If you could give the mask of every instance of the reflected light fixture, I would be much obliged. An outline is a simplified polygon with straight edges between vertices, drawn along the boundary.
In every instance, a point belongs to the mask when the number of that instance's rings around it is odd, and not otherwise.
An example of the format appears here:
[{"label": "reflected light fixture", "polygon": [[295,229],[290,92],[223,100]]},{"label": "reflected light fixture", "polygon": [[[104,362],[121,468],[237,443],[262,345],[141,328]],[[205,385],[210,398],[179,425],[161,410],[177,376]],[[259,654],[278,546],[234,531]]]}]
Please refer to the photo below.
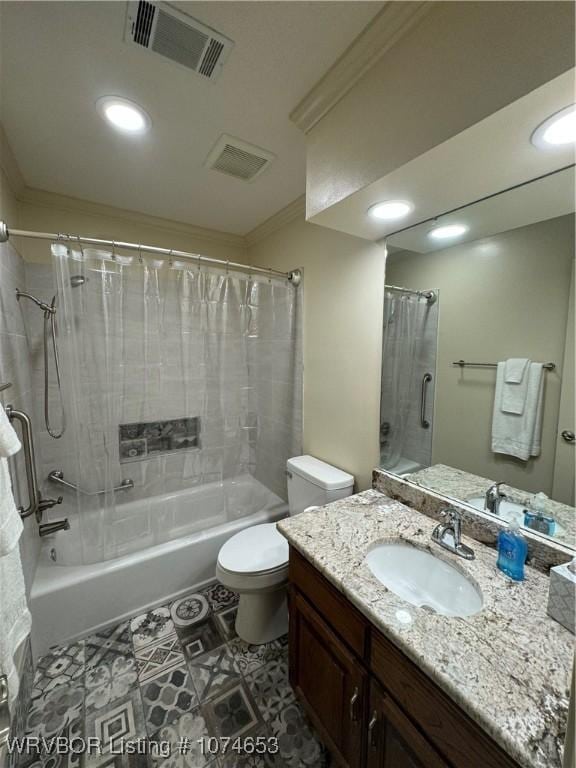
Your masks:
[{"label": "reflected light fixture", "polygon": [[576,143],[576,105],[570,105],[549,117],[536,128],[531,137],[531,142],[537,147],[541,149],[550,149],[567,147],[567,145]]},{"label": "reflected light fixture", "polygon": [[376,219],[386,221],[393,221],[403,218],[409,214],[415,208],[412,204],[406,201],[400,200],[390,200],[372,205],[368,210],[369,215]]},{"label": "reflected light fixture", "polygon": [[429,232],[428,236],[433,239],[438,240],[447,240],[459,237],[466,233],[468,231],[468,227],[460,224],[451,224],[447,225],[437,226]]},{"label": "reflected light fixture", "polygon": [[116,96],[103,96],[97,100],[96,105],[101,116],[115,128],[123,133],[136,135],[145,133],[149,128],[151,123],[149,115],[137,104],[125,98]]}]

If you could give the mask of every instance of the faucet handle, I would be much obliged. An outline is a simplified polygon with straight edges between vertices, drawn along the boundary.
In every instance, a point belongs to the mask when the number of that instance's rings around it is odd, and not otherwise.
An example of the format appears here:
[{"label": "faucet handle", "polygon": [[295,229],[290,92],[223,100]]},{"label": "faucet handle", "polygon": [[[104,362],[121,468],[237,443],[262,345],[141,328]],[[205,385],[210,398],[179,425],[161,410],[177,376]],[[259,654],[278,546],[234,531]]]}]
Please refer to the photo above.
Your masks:
[{"label": "faucet handle", "polygon": [[439,511],[440,516],[444,518],[448,518],[449,521],[452,522],[456,520],[462,520],[462,513],[458,510],[452,507],[447,507]]}]

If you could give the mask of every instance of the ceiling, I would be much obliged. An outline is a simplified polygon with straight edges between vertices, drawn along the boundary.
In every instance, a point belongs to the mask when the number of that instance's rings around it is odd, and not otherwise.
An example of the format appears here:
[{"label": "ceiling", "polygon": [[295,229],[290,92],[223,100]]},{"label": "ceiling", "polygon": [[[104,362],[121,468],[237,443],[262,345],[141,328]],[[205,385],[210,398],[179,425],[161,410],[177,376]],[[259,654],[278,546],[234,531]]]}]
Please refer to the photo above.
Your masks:
[{"label": "ceiling", "polygon": [[[399,258],[407,252],[428,253],[469,242],[481,240],[502,232],[574,213],[576,206],[574,195],[575,183],[575,172],[573,167],[533,181],[525,185],[473,204],[459,211],[443,216],[435,222],[431,221],[421,224],[389,237],[386,242],[390,253]],[[453,240],[434,240],[429,237],[429,232],[437,225],[457,225],[467,226],[467,233]]]},{"label": "ceiling", "polygon": [[[383,6],[382,2],[339,2],[181,2],[172,4],[232,39],[236,43],[219,78],[213,83],[148,51],[123,43],[126,2],[2,2],[0,117],[27,186],[240,235],[244,235],[305,192],[305,137],[289,119],[289,113]],[[277,157],[268,169],[250,184],[205,168],[202,164],[213,145],[224,132],[273,152]],[[121,95],[145,107],[152,120],[152,130],[138,139],[115,133],[96,113],[95,102],[101,95]]]},{"label": "ceiling", "polygon": [[[575,147],[570,145],[544,151],[534,146],[529,139],[534,129],[548,117],[574,102],[575,73],[572,69],[547,83],[334,205],[311,218],[312,222],[371,240],[382,240],[398,229],[403,229],[511,187],[575,163]],[[367,215],[370,205],[387,200],[408,200],[414,204],[414,211],[401,221],[386,222]],[[568,202],[573,202],[573,190],[568,192]],[[497,215],[497,206],[492,211]]]}]

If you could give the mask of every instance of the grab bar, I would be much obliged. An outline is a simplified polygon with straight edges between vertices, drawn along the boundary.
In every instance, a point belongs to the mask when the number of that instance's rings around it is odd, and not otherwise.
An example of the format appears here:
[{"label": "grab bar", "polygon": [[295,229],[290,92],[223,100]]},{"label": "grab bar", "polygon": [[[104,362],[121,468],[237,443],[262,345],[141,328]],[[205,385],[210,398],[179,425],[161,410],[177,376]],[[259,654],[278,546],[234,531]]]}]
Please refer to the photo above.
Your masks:
[{"label": "grab bar", "polygon": [[[90,496],[105,495],[108,491],[107,489],[95,491],[85,491],[75,484],[64,479],[64,474],[62,470],[54,470],[48,474],[48,480],[52,482],[63,486],[83,495]],[[128,490],[134,487],[134,481],[131,479],[123,479],[120,485],[110,489],[114,492]]]},{"label": "grab bar", "polygon": [[420,418],[421,426],[426,429],[430,427],[430,422],[426,418],[426,408],[427,390],[427,386],[432,380],[432,376],[430,373],[426,373],[422,379],[421,394],[421,407]]},{"label": "grab bar", "polygon": [[25,412],[14,409],[11,405],[7,405],[5,411],[7,416],[10,421],[16,420],[20,422],[22,430],[22,440],[24,452],[28,497],[28,507],[21,506],[17,509],[23,519],[35,514],[39,523],[41,518],[40,503],[40,495],[38,489],[35,460],[35,455],[32,434],[32,427],[30,418]]}]

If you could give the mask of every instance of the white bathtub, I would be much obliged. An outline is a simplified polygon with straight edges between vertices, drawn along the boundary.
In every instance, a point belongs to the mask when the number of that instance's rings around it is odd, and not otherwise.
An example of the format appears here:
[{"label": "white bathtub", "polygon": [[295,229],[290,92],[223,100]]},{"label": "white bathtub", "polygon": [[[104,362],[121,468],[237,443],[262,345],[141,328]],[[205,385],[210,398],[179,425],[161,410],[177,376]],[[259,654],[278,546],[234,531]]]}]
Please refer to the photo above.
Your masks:
[{"label": "white bathtub", "polygon": [[[218,552],[223,543],[236,532],[246,527],[280,519],[289,512],[286,503],[249,475],[219,484],[211,484],[159,496],[143,501],[130,501],[117,506],[118,514],[127,519],[144,503],[166,519],[166,512],[172,510],[179,526],[164,533],[170,540],[140,549],[114,559],[88,565],[62,565],[74,536],[66,537],[69,532],[61,532],[45,540],[31,592],[31,610],[33,619],[32,646],[35,657],[43,654],[51,645],[87,635],[99,628],[173,599],[214,579]],[[213,526],[190,532],[182,524],[184,510],[202,508],[204,501],[212,511]],[[222,507],[219,511],[213,508],[215,493],[219,488]],[[238,505],[239,496],[247,501],[243,510]],[[50,556],[53,549],[58,561],[53,562]]]}]

